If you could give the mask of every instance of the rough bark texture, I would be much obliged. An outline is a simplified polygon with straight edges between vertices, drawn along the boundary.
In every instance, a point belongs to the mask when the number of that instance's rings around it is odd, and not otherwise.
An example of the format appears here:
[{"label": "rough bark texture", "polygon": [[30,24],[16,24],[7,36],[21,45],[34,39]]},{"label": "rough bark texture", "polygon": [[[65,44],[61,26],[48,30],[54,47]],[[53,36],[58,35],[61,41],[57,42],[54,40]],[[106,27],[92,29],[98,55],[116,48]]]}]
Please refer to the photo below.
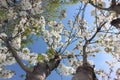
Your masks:
[{"label": "rough bark texture", "polygon": [[31,73],[27,73],[26,78],[26,80],[45,80],[47,74],[50,72],[48,66],[44,63],[39,63],[34,67],[34,71]]},{"label": "rough bark texture", "polygon": [[111,25],[117,28],[118,29],[120,29],[120,18],[116,18],[118,19],[114,19],[111,21]]},{"label": "rough bark texture", "polygon": [[80,66],[79,68],[78,66],[76,73],[73,77],[72,80],[98,80],[96,77],[95,72],[94,74],[94,69],[90,66]]},{"label": "rough bark texture", "polygon": [[26,78],[25,80],[45,80],[48,75],[49,77],[50,72],[56,68],[59,64],[60,63],[60,59],[59,56],[56,56],[48,62],[40,63],[39,63],[35,66],[34,67],[34,71],[31,73],[27,73]]}]

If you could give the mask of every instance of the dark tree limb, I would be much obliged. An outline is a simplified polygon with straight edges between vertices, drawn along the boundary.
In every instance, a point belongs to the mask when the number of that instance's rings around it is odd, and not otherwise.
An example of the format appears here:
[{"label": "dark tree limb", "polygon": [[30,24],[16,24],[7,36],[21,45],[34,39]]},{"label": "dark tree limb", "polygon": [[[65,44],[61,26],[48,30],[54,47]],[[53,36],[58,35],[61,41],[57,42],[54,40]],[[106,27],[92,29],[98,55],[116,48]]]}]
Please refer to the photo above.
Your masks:
[{"label": "dark tree limb", "polygon": [[105,8],[99,7],[99,6],[94,4],[91,0],[89,0],[89,2],[93,7],[103,10],[110,11],[110,8]]},{"label": "dark tree limb", "polygon": [[116,4],[116,0],[111,0],[111,6],[115,6]]},{"label": "dark tree limb", "polygon": [[58,55],[54,55],[56,56],[52,59],[50,59],[49,63],[49,67],[51,71],[58,67],[59,63],[60,63],[61,57]]},{"label": "dark tree limb", "polygon": [[115,19],[111,21],[111,25],[117,28],[118,29],[120,29],[120,18],[116,18],[118,19]]},{"label": "dark tree limb", "polygon": [[98,9],[109,11],[113,11],[117,13],[118,14],[120,14],[120,3],[116,4],[116,0],[111,0],[111,4],[110,7],[106,8],[103,8],[99,6],[94,4],[91,0],[89,0],[89,3],[94,7]]}]

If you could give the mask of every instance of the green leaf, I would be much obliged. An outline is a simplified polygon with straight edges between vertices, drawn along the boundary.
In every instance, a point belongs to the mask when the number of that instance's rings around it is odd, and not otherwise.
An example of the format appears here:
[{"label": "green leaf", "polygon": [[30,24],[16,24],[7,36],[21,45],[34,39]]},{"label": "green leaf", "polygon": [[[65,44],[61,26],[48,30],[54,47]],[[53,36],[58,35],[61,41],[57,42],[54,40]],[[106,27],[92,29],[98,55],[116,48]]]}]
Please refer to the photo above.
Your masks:
[{"label": "green leaf", "polygon": [[102,4],[98,3],[99,8],[100,7],[103,7]]},{"label": "green leaf", "polygon": [[45,60],[45,56],[44,56],[41,54],[39,54],[37,58],[37,60],[38,62],[42,60]]},{"label": "green leaf", "polygon": [[53,48],[49,48],[51,49],[48,49],[46,53],[47,53],[49,59],[53,58],[54,57],[56,53],[54,49]]},{"label": "green leaf", "polygon": [[32,61],[31,59],[29,62],[29,66],[32,67],[33,66]]}]

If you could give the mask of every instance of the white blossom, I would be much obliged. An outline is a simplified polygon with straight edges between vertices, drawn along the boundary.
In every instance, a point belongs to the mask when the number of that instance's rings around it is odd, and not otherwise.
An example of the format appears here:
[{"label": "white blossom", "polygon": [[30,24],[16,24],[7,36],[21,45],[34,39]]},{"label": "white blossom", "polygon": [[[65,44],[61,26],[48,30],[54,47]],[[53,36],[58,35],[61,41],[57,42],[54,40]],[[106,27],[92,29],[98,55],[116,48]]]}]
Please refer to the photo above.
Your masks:
[{"label": "white blossom", "polygon": [[26,16],[27,14],[27,12],[26,11],[22,11],[18,14],[21,16]]},{"label": "white blossom", "polygon": [[75,69],[79,66],[78,62],[75,57],[70,59],[69,58],[68,64],[69,62],[69,65]]},{"label": "white blossom", "polygon": [[22,28],[23,27],[27,20],[27,19],[28,18],[25,17],[21,18],[21,20],[19,26],[20,24],[20,28]]},{"label": "white blossom", "polygon": [[6,59],[6,55],[5,54],[1,54],[0,52],[0,63],[4,62]]},{"label": "white blossom", "polygon": [[40,26],[43,31],[45,30],[46,22],[44,17],[42,16],[41,15],[39,22]]},{"label": "white blossom", "polygon": [[4,68],[2,68],[2,70],[0,72],[0,77],[2,77],[6,79],[10,78],[14,75],[16,74],[12,71],[8,70]]},{"label": "white blossom", "polygon": [[8,18],[11,19],[16,19],[18,17],[16,12],[14,12],[13,8],[9,8],[9,13],[7,15]]},{"label": "white blossom", "polygon": [[33,15],[42,13],[43,11],[40,5],[37,6],[31,9],[31,12]]},{"label": "white blossom", "polygon": [[21,2],[21,6],[22,10],[28,10],[32,8],[32,6],[30,2],[28,1],[30,0],[22,0]]},{"label": "white blossom", "polygon": [[31,53],[27,54],[19,52],[18,52],[19,57],[24,60],[29,60],[30,59],[30,55],[29,54]]},{"label": "white blossom", "polygon": [[8,36],[4,33],[0,33],[0,38],[4,39],[5,38]]},{"label": "white blossom", "polygon": [[23,54],[29,54],[30,52],[31,51],[27,48],[23,48],[22,51]]},{"label": "white blossom", "polygon": [[5,65],[11,65],[16,63],[16,61],[14,57],[13,56],[6,56],[7,58],[5,59],[7,60],[3,62],[3,65],[7,66]]},{"label": "white blossom", "polygon": [[33,9],[32,7],[31,12],[33,15],[42,13],[43,12],[41,4],[43,2],[38,0],[36,1],[34,1],[33,5],[32,3]]},{"label": "white blossom", "polygon": [[46,61],[50,60],[49,59],[47,54],[43,54],[42,52],[42,54],[45,58]]},{"label": "white blossom", "polygon": [[30,56],[30,60],[28,61],[31,61],[31,64],[36,65],[37,64],[37,60],[38,54],[34,53],[31,53]]},{"label": "white blossom", "polygon": [[19,49],[21,48],[21,35],[20,35],[16,37],[12,40],[11,44],[14,48],[18,50]]},{"label": "white blossom", "polygon": [[3,7],[8,8],[8,6],[6,0],[0,0],[0,7]]},{"label": "white blossom", "polygon": [[63,64],[59,64],[58,69],[59,71],[60,69],[61,74],[67,76],[72,74],[75,73],[75,69],[74,69],[71,67],[69,67]]}]

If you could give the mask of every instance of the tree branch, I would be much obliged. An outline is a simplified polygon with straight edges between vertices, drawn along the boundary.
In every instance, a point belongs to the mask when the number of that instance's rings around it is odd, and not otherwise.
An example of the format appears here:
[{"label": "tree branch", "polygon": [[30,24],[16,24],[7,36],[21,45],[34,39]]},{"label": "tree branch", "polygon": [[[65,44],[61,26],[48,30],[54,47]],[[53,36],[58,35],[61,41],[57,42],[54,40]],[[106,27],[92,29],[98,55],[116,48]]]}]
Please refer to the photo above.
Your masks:
[{"label": "tree branch", "polygon": [[88,40],[89,42],[90,43],[94,38],[101,29],[106,23],[105,21],[103,24],[99,26],[93,36]]},{"label": "tree branch", "polygon": [[22,62],[20,58],[17,54],[16,50],[11,46],[8,39],[6,41],[7,47],[10,51],[17,62],[20,66],[25,72],[29,72],[29,73],[33,71],[33,68],[29,68]]},{"label": "tree branch", "polygon": [[109,8],[105,8],[99,7],[99,6],[94,4],[91,0],[89,0],[89,3],[94,7],[98,9],[109,11],[113,11],[117,13],[118,14],[120,14],[120,9],[119,11],[120,7],[120,3],[116,4],[116,1],[114,0],[111,1],[111,4]]},{"label": "tree branch", "polygon": [[107,22],[105,22],[99,26],[94,34],[90,39],[86,40],[86,41],[83,47],[83,66],[86,66],[87,64],[87,56],[86,49],[88,44],[94,39],[97,34],[105,24]]},{"label": "tree branch", "polygon": [[91,0],[89,0],[89,2],[93,7],[103,10],[110,11],[110,8],[105,8],[99,7],[99,6],[94,4]]}]

